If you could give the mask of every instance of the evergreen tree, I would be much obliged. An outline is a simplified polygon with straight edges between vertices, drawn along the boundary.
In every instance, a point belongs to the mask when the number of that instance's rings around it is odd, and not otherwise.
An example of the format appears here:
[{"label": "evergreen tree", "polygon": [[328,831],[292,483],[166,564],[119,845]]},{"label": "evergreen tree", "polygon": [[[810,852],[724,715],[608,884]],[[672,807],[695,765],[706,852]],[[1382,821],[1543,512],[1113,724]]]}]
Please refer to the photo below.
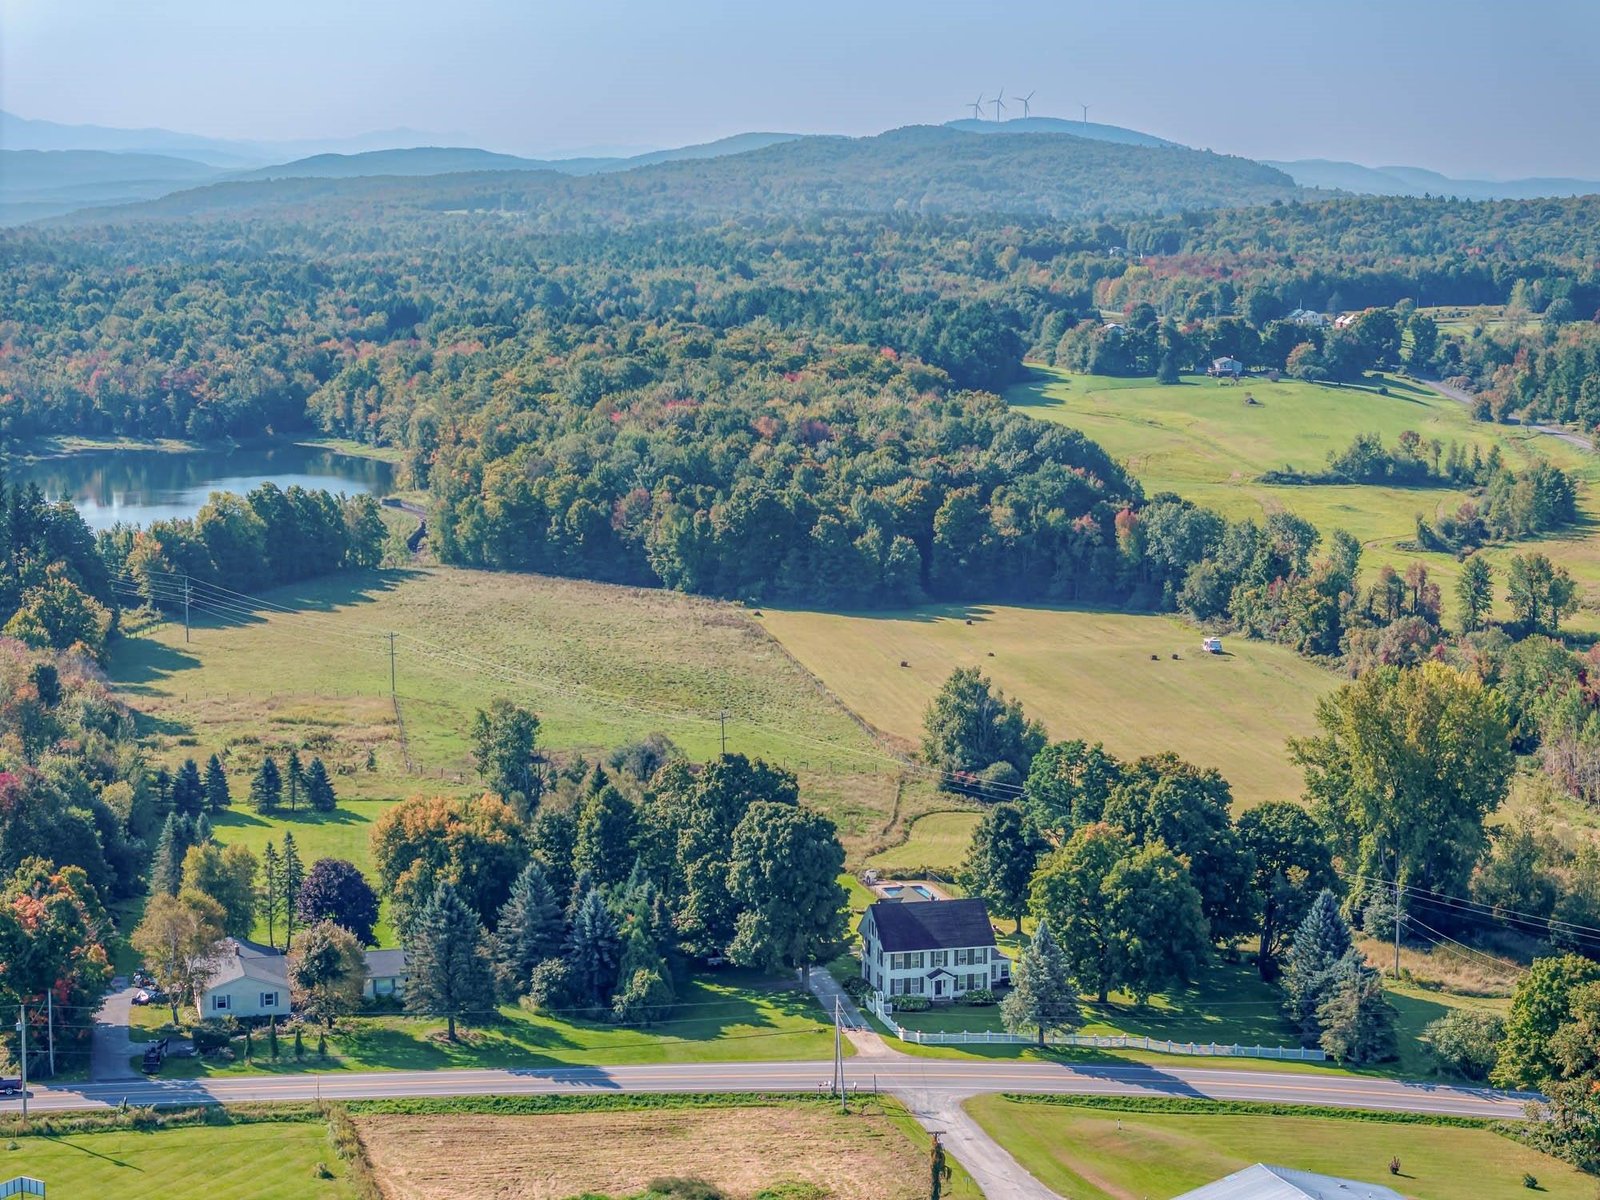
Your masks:
[{"label": "evergreen tree", "polygon": [[642,924],[635,924],[624,940],[618,974],[618,989],[613,999],[611,1018],[617,1024],[650,1025],[667,1013],[674,999],[674,992],[668,967],[655,942]]},{"label": "evergreen tree", "polygon": [[306,776],[297,749],[292,747],[288,753],[282,778],[283,788],[288,808],[291,812],[296,810],[300,802],[305,798],[306,786]]},{"label": "evergreen tree", "polygon": [[262,877],[260,901],[260,910],[268,922],[269,945],[275,945],[275,928],[283,907],[282,870],[282,859],[276,847],[269,840],[263,851]]},{"label": "evergreen tree", "polygon": [[493,982],[481,922],[449,883],[440,883],[411,924],[406,940],[410,976],[404,993],[407,1012],[446,1017],[449,1040],[457,1041],[457,1024],[493,1010]]},{"label": "evergreen tree", "polygon": [[231,796],[226,773],[218,756],[214,754],[209,758],[205,771],[204,782],[208,807],[211,813],[217,813],[231,805]]},{"label": "evergreen tree", "polygon": [[292,832],[286,831],[283,838],[281,880],[282,904],[285,932],[284,951],[290,948],[297,917],[299,901],[305,878],[305,869],[297,848]]},{"label": "evergreen tree", "polygon": [[1326,996],[1316,1010],[1316,1020],[1321,1029],[1319,1044],[1334,1059],[1341,1062],[1364,1064],[1390,1060],[1398,1056],[1396,1025],[1398,1014],[1387,998],[1380,974],[1364,962],[1356,950],[1343,958],[1333,972]]},{"label": "evergreen tree", "polygon": [[305,794],[310,807],[316,812],[333,812],[337,805],[337,798],[327,770],[320,757],[313,757],[305,773]]},{"label": "evergreen tree", "polygon": [[213,828],[208,815],[202,811],[193,821],[192,828],[193,833],[192,844],[197,845],[203,845],[209,843],[213,840]]},{"label": "evergreen tree", "polygon": [[1035,936],[1019,957],[1014,970],[1011,990],[1002,1002],[1002,1018],[1008,1030],[1017,1034],[1031,1029],[1037,1031],[1039,1045],[1044,1045],[1047,1033],[1056,1030],[1072,1030],[1082,1025],[1083,1018],[1067,960],[1050,931],[1048,923],[1041,921]]},{"label": "evergreen tree", "polygon": [[577,907],[568,936],[565,956],[569,969],[569,983],[576,998],[587,1007],[601,1007],[605,1004],[616,984],[620,959],[620,937],[616,923],[597,889],[591,887]]},{"label": "evergreen tree", "polygon": [[171,796],[173,811],[190,819],[201,814],[205,806],[205,789],[195,760],[191,758],[184,761],[172,783]]},{"label": "evergreen tree", "polygon": [[503,997],[515,998],[526,994],[533,969],[538,964],[560,953],[564,934],[564,918],[543,870],[537,861],[530,861],[514,882],[510,895],[499,914],[495,933],[491,940],[491,952],[497,984]]},{"label": "evergreen tree", "polygon": [[1331,890],[1323,889],[1297,929],[1286,958],[1282,979],[1288,1013],[1308,1036],[1314,1036],[1318,1030],[1316,1013],[1332,986],[1334,972],[1353,948],[1352,932]]},{"label": "evergreen tree", "polygon": [[282,781],[278,767],[274,759],[269,755],[264,758],[259,769],[252,779],[250,790],[250,798],[252,805],[258,813],[267,814],[275,813],[279,808],[282,796]]},{"label": "evergreen tree", "polygon": [[149,884],[152,895],[161,894],[176,896],[181,886],[183,858],[188,848],[183,822],[176,813],[169,813],[162,827],[150,865]]}]

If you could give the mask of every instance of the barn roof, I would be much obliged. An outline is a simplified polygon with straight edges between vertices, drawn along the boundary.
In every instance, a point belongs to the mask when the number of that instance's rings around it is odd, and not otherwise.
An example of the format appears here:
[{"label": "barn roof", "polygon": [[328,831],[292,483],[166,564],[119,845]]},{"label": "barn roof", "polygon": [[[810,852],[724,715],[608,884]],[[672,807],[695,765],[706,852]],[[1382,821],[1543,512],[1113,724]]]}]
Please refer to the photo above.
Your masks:
[{"label": "barn roof", "polygon": [[878,901],[869,908],[885,953],[936,949],[961,948],[996,945],[985,902],[980,899],[958,899],[911,903],[895,901]]}]

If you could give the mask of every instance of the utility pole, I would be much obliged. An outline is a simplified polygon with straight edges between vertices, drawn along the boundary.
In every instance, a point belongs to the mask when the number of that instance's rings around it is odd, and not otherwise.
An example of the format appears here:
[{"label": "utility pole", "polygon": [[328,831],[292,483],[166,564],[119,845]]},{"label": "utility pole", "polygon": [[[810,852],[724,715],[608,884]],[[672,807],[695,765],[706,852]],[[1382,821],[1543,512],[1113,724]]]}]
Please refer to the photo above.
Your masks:
[{"label": "utility pole", "polygon": [[21,1063],[20,1078],[22,1100],[21,1114],[23,1123],[26,1124],[28,1113],[28,1086],[27,1069],[28,1065],[26,1007],[24,1003],[19,1003],[19,1019],[17,1025],[20,1037],[20,1059]]},{"label": "utility pole", "polygon": [[835,1007],[835,1026],[834,1079],[841,1103],[841,1112],[848,1112],[847,1106],[842,1047],[842,1000],[836,996]]},{"label": "utility pole", "polygon": [[728,715],[727,711],[722,709],[719,714],[721,754],[724,758],[727,753],[726,723]]},{"label": "utility pole", "polygon": [[53,991],[46,989],[47,1027],[48,1065],[50,1078],[54,1079],[56,1072],[54,1050],[53,1021]]},{"label": "utility pole", "polygon": [[1397,981],[1400,977],[1400,968],[1401,931],[1403,919],[1402,905],[1403,899],[1403,886],[1400,880],[1400,866],[1397,858],[1395,883],[1394,946],[1394,977]]},{"label": "utility pole", "polygon": [[390,674],[390,684],[391,698],[395,698],[396,692],[395,649],[396,634],[391,630],[387,635],[389,644]]},{"label": "utility pole", "polygon": [[185,575],[184,584],[185,640],[186,644],[190,643],[191,629],[190,614],[191,592],[190,576]]}]

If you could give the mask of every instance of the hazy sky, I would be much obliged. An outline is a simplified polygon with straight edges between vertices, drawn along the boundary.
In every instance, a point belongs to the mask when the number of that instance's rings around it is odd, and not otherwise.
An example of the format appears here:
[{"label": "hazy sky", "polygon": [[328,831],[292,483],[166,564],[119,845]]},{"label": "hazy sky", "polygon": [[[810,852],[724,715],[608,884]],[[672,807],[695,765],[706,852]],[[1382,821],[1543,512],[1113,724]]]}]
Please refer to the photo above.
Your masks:
[{"label": "hazy sky", "polygon": [[958,117],[977,93],[1036,91],[1034,114],[1077,116],[1079,102],[1091,103],[1090,118],[1139,128],[1197,146],[1261,157],[1322,157],[1424,166],[1460,175],[1600,175],[1600,3],[1595,0],[1011,0],[1004,2],[921,0],[566,0],[0,0],[0,106],[22,116],[121,126],[158,126],[219,136],[277,139],[338,136],[403,125],[524,154],[591,146],[667,147],[753,129],[861,134]]}]

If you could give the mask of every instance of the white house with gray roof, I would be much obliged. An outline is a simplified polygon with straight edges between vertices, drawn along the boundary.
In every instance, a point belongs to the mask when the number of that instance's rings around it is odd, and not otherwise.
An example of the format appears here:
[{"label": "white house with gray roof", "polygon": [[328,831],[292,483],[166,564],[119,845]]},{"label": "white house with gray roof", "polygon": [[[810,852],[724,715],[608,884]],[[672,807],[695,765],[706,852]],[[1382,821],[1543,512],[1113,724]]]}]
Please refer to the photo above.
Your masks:
[{"label": "white house with gray roof", "polygon": [[203,987],[196,991],[196,1008],[200,1019],[233,1017],[253,1018],[289,1015],[291,1006],[286,957],[277,949],[230,937],[224,941],[225,950]]},{"label": "white house with gray roof", "polygon": [[862,944],[862,978],[891,1001],[898,996],[925,996],[934,1001],[953,1000],[968,992],[1010,985],[1010,961],[998,948],[985,903],[978,899],[907,901],[885,900],[870,905],[859,926]]}]

